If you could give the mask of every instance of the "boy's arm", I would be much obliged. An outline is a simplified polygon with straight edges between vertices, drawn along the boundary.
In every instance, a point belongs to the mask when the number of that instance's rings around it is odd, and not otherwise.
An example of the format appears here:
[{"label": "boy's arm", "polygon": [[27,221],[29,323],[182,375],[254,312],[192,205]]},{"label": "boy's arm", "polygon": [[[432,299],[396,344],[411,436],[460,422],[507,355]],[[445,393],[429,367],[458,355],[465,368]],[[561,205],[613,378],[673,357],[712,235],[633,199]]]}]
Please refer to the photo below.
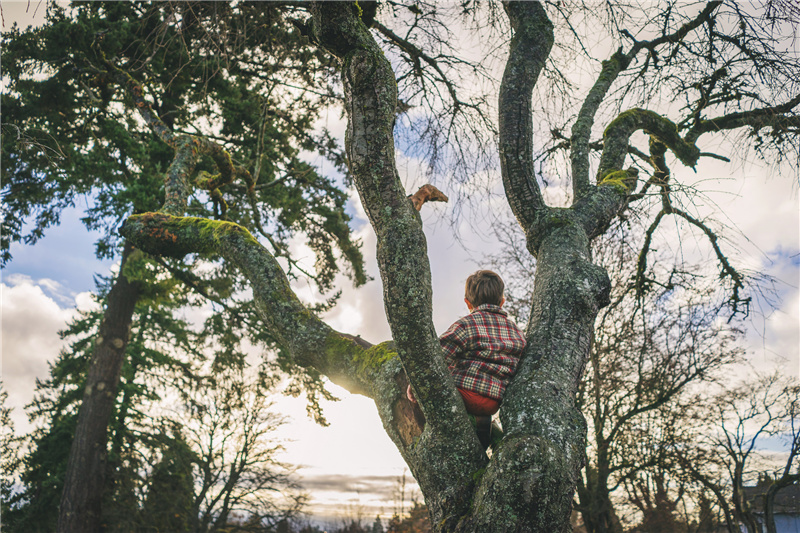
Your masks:
[{"label": "boy's arm", "polygon": [[464,330],[459,323],[455,323],[443,334],[438,338],[443,349],[446,363],[449,369],[455,365],[456,360],[460,358],[465,351],[465,345]]}]

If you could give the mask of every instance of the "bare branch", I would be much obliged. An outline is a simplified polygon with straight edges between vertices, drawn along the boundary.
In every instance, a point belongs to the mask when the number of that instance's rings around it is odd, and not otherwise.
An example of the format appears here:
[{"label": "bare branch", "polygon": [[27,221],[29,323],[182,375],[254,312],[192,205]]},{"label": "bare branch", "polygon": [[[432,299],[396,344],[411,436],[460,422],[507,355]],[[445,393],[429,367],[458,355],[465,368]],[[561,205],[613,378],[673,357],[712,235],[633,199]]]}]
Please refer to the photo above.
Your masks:
[{"label": "bare branch", "polygon": [[554,41],[553,27],[542,6],[536,2],[509,2],[504,5],[515,33],[512,39],[510,55],[502,79],[499,99],[500,155],[502,176],[507,198],[518,221],[526,230],[533,223],[536,211],[546,207],[534,173],[532,147],[532,116],[531,101],[533,88],[544,65]]},{"label": "bare branch", "polygon": [[572,166],[573,192],[573,201],[575,202],[590,192],[588,145],[595,115],[603,99],[620,72],[626,68],[630,61],[630,57],[619,50],[609,60],[603,61],[601,71],[583,103],[572,129],[570,158]]},{"label": "bare branch", "polygon": [[720,278],[730,277],[733,283],[733,292],[730,300],[733,307],[732,311],[734,316],[739,310],[739,305],[743,304],[746,306],[750,303],[750,298],[744,298],[740,296],[740,292],[744,287],[744,277],[737,270],[733,268],[729,261],[720,248],[718,242],[718,237],[714,231],[701,221],[679,209],[673,208],[672,213],[676,214],[701,230],[707,237],[713,248],[718,260],[721,264],[722,270],[720,274]]},{"label": "bare branch", "polygon": [[777,130],[787,130],[791,128],[800,128],[800,115],[792,113],[800,104],[800,94],[783,104],[774,106],[733,113],[710,119],[698,120],[685,136],[685,140],[690,143],[694,143],[702,135],[706,133],[734,129],[742,127],[750,127],[756,130],[767,127],[771,127]]},{"label": "bare branch", "polygon": [[423,69],[418,63],[419,58],[424,61],[439,75],[438,81],[445,84],[451,99],[456,109],[460,106],[466,104],[458,99],[455,86],[450,80],[448,76],[443,72],[436,59],[428,55],[422,50],[408,40],[404,39],[376,20],[373,25],[383,35],[393,43],[398,46],[413,58],[415,63],[415,69],[418,73],[418,75],[422,75]]},{"label": "bare branch", "polygon": [[[635,43],[629,52],[623,53],[621,48],[607,60],[602,62],[602,69],[582,105],[572,130],[570,159],[572,164],[573,194],[573,201],[576,201],[590,192],[588,148],[588,143],[596,112],[617,77],[630,63],[642,49],[648,49],[650,56],[655,56],[655,49],[663,44],[680,42],[687,34],[709,19],[710,15],[722,2],[711,2],[693,19],[671,34],[666,34],[651,41],[638,41],[625,29],[622,33]],[[620,163],[616,168],[622,168]]]}]

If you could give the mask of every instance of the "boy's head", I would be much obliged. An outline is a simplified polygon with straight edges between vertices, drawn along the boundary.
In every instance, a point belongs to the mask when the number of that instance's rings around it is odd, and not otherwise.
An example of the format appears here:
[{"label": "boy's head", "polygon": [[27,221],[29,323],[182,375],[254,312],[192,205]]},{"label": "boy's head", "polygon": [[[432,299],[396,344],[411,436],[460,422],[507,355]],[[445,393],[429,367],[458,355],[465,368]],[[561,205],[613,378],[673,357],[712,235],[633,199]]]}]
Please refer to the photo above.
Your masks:
[{"label": "boy's head", "polygon": [[501,306],[504,302],[504,283],[498,274],[489,270],[479,270],[468,277],[465,286],[465,300],[470,310],[484,304],[491,304]]}]

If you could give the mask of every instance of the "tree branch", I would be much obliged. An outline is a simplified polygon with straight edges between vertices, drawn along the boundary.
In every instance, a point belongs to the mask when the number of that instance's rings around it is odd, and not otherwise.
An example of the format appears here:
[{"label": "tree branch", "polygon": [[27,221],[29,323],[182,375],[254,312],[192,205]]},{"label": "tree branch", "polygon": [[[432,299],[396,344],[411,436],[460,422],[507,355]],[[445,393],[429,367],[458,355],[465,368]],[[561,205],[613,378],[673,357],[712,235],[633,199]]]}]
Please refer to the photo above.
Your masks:
[{"label": "tree branch", "polygon": [[619,49],[609,60],[603,61],[601,71],[583,103],[572,129],[570,158],[573,184],[573,202],[576,202],[591,191],[589,176],[589,139],[597,110],[612,84],[620,73],[630,64],[630,56],[622,53]]},{"label": "tree branch", "polygon": [[349,167],[364,208],[377,235],[378,245],[377,257],[384,286],[384,302],[393,337],[407,374],[428,424],[453,428],[453,413],[443,406],[459,406],[461,401],[453,387],[441,386],[451,383],[432,320],[432,294],[427,245],[420,220],[400,181],[395,164],[393,128],[397,98],[394,74],[388,61],[368,30],[361,22],[352,4],[340,2],[317,2],[312,9],[315,38],[332,53],[341,59],[346,111],[348,116],[346,143]]},{"label": "tree branch", "polygon": [[658,114],[648,110],[640,109],[632,109],[622,113],[608,125],[604,133],[604,148],[598,171],[598,183],[608,174],[621,168],[628,153],[628,144],[631,136],[636,130],[641,130],[656,138],[670,149],[685,166],[694,167],[699,157],[700,151],[693,143],[688,142],[681,138],[674,123]]},{"label": "tree branch", "polygon": [[313,367],[330,378],[335,383],[354,393],[374,397],[376,382],[386,363],[393,359],[396,353],[383,345],[367,347],[363,341],[357,342],[350,336],[336,332],[320,320],[303,305],[291,289],[289,282],[276,260],[247,230],[234,223],[190,217],[178,217],[160,213],[149,213],[129,217],[119,231],[140,249],[156,255],[180,258],[189,253],[219,255],[237,266],[251,282],[257,311],[281,347],[289,352],[299,365]]},{"label": "tree branch", "polygon": [[695,143],[700,136],[706,133],[739,128],[748,126],[757,130],[770,126],[776,129],[800,128],[800,115],[790,113],[800,105],[800,94],[783,104],[770,107],[755,109],[748,111],[734,113],[710,119],[698,120],[685,136],[686,143]]},{"label": "tree branch", "polygon": [[648,49],[652,54],[657,46],[668,43],[678,43],[686,37],[689,32],[697,28],[705,22],[709,20],[711,15],[723,2],[719,0],[708,2],[703,10],[693,19],[671,34],[666,34],[649,41],[636,41],[631,34],[625,30],[622,32],[635,43],[631,53],[637,53],[642,49]]},{"label": "tree branch", "polygon": [[[459,107],[466,104],[459,100],[455,89],[455,85],[449,80],[447,75],[444,73],[436,60],[426,54],[422,50],[412,43],[396,34],[388,28],[376,20],[372,25],[391,42],[398,46],[413,58],[425,61],[439,76],[439,81],[445,85],[455,108]],[[423,70],[415,60],[415,68],[421,76]]]},{"label": "tree branch", "polygon": [[[362,21],[354,4],[342,2],[314,2],[312,6],[313,35],[317,42],[340,59],[348,121],[345,140],[349,168],[363,205],[377,236],[378,244],[377,257],[384,288],[384,303],[397,351],[425,418],[425,430],[413,443],[391,435],[425,493],[447,494],[430,509],[434,519],[454,525],[468,510],[474,484],[473,473],[484,466],[487,460],[470,425],[461,399],[448,372],[432,320],[432,296],[430,266],[421,221],[401,184],[395,165],[393,128],[397,103],[396,79],[388,61]],[[395,404],[384,399],[379,409],[386,427],[398,424],[389,408]]]},{"label": "tree branch", "polygon": [[680,136],[674,123],[652,111],[640,109],[632,109],[622,113],[608,125],[604,133],[603,148],[597,178],[597,186],[592,194],[583,197],[573,206],[589,238],[594,238],[605,232],[612,220],[627,204],[629,196],[635,189],[639,171],[632,167],[625,170],[620,170],[625,158],[630,153],[629,140],[634,131],[642,130],[670,149],[685,165],[694,167],[699,157],[700,151],[692,144],[686,143]]},{"label": "tree branch", "polygon": [[[688,33],[701,25],[722,2],[710,2],[696,17],[671,34],[667,34],[650,41],[638,41],[625,29],[622,33],[635,43],[629,52],[623,53],[621,48],[607,60],[602,62],[601,72],[584,101],[572,130],[570,155],[573,184],[573,197],[575,202],[590,192],[588,144],[596,112],[614,81],[642,49],[647,49],[653,56],[657,47],[664,44],[680,42]],[[615,168],[621,168],[621,163]]]},{"label": "tree branch", "polygon": [[731,264],[720,248],[718,242],[718,237],[706,224],[685,212],[679,209],[673,208],[672,212],[701,230],[708,238],[722,268],[720,274],[720,278],[730,277],[733,284],[733,293],[731,300],[733,307],[732,311],[734,315],[738,312],[740,304],[749,304],[751,298],[742,298],[740,295],[740,290],[744,289],[744,278]]},{"label": "tree branch", "polygon": [[536,212],[546,207],[535,175],[533,162],[532,121],[532,91],[548,57],[554,41],[553,25],[547,16],[542,5],[537,2],[509,2],[504,5],[514,32],[509,58],[502,79],[499,98],[499,136],[501,171],[507,198],[517,219],[526,231],[536,219]]}]

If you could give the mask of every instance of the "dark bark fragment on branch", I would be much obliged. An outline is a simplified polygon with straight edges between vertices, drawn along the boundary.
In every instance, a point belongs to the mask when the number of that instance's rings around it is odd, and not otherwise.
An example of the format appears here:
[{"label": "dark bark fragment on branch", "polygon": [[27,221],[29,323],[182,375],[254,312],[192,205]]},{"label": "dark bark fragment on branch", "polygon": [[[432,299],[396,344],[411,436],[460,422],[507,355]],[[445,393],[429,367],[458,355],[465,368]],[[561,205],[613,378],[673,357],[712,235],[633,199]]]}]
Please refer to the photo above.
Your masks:
[{"label": "dark bark fragment on branch", "polygon": [[432,201],[448,202],[449,198],[433,185],[427,184],[419,188],[418,191],[409,197],[414,207],[419,212],[424,204],[425,202]]}]

